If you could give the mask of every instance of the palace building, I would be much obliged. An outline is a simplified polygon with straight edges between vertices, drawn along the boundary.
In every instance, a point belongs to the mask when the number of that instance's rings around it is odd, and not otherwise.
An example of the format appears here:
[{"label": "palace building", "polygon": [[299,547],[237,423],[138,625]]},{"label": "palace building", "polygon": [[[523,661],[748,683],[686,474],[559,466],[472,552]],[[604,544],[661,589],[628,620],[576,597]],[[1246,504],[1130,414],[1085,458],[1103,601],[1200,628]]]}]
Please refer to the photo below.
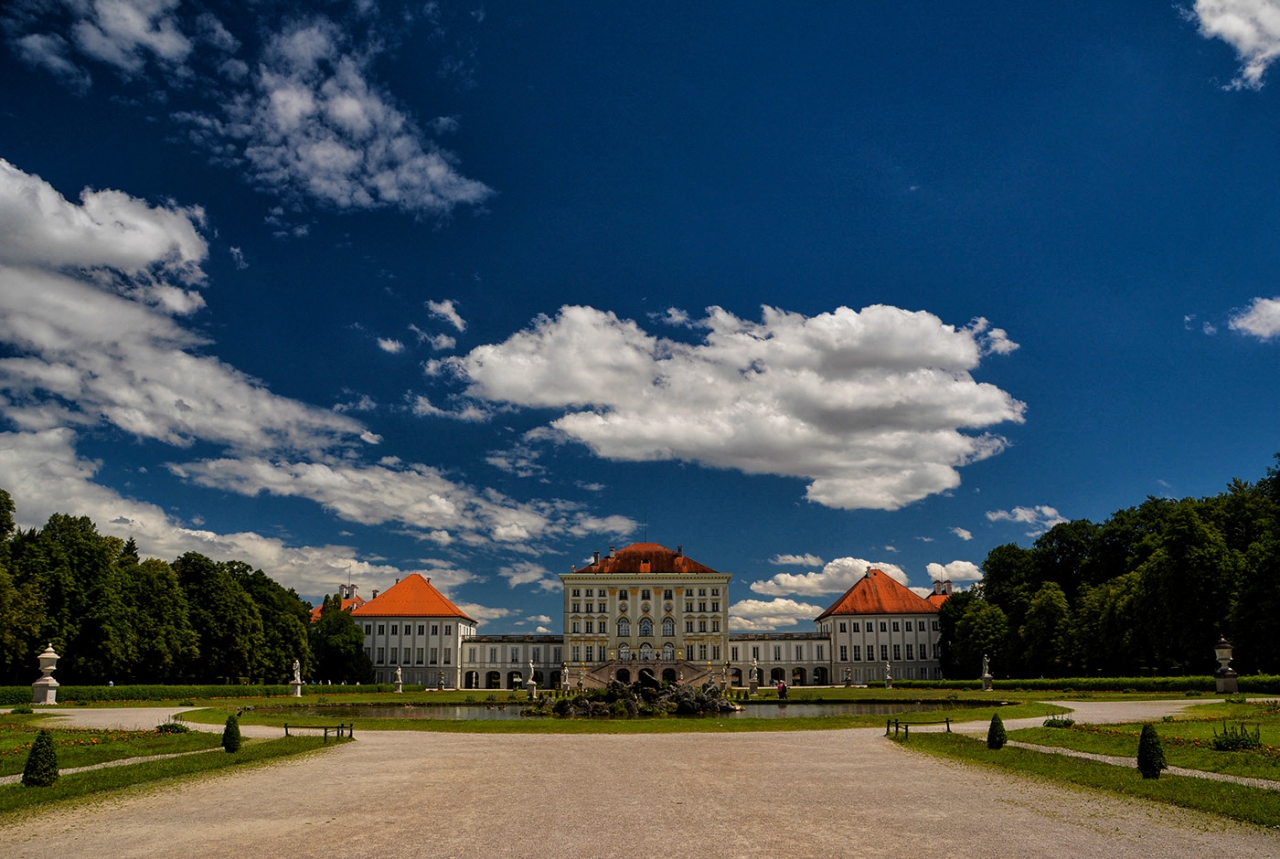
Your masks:
[{"label": "palace building", "polygon": [[[814,632],[729,632],[730,576],[657,543],[641,542],[593,559],[591,563],[559,576],[564,586],[563,634],[477,635],[476,623],[419,574],[411,575],[351,610],[362,629],[378,682],[393,682],[398,671],[403,682],[444,688],[517,689],[532,675],[539,688],[569,686],[598,687],[614,679],[629,684],[644,674],[669,682],[747,685],[754,669],[761,685],[784,681],[793,686],[882,683],[887,670],[894,679],[940,679],[937,609],[951,592],[950,582],[939,582],[926,600],[882,572],[872,569],[816,619]],[[356,598],[353,589],[343,593],[344,601]]]}]

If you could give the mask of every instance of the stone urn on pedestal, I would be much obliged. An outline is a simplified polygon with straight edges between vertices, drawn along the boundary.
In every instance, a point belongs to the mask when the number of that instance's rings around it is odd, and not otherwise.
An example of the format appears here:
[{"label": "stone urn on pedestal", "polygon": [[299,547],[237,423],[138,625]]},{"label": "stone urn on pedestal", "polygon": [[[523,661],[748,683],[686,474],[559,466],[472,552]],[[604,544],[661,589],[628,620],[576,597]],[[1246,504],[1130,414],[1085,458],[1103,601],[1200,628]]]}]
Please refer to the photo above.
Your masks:
[{"label": "stone urn on pedestal", "polygon": [[56,704],[57,689],[60,684],[51,676],[60,657],[53,649],[51,642],[37,658],[42,676],[32,684],[33,692],[32,704]]}]

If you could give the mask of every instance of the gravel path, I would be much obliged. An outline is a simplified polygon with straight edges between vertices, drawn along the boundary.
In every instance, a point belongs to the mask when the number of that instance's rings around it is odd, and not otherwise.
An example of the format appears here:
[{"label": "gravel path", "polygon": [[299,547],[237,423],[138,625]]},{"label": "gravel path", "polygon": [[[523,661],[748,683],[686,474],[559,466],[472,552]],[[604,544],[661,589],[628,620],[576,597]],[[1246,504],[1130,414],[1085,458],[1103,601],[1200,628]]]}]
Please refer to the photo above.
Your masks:
[{"label": "gravel path", "polygon": [[569,855],[602,859],[648,855],[668,857],[894,857],[917,855],[979,859],[1034,857],[1271,857],[1280,856],[1280,834],[1176,808],[1057,785],[915,753],[884,739],[882,729],[807,732],[650,735],[509,735],[361,732],[356,742],[287,761],[128,794],[75,809],[40,813],[0,831],[0,855],[14,859],[161,857],[338,857],[494,859]]}]

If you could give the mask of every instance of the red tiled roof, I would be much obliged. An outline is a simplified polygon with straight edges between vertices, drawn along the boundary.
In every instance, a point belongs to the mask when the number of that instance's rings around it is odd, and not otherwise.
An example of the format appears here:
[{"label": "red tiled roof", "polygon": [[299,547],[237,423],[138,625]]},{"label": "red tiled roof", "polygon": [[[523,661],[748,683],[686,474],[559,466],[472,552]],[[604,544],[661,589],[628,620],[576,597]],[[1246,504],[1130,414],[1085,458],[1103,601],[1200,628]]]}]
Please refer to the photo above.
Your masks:
[{"label": "red tiled roof", "polygon": [[[356,595],[354,599],[343,599],[341,602],[341,609],[345,611],[364,605],[366,602],[362,596]],[[310,615],[310,622],[314,623],[319,621],[321,613],[323,609],[323,604],[312,609]]]},{"label": "red tiled roof", "polygon": [[940,607],[947,600],[951,594],[943,593],[936,593],[936,592],[929,595],[926,599],[928,602],[936,607]]},{"label": "red tiled roof", "polygon": [[573,573],[597,573],[601,574],[632,573],[678,574],[683,573],[716,573],[718,572],[685,556],[682,550],[672,550],[654,542],[641,542],[632,544],[606,557],[601,557],[593,563],[574,569]]},{"label": "red tiled roof", "polygon": [[352,612],[354,617],[459,617],[474,622],[471,618],[444,596],[421,575],[414,573],[404,578],[388,589]]},{"label": "red tiled roof", "polygon": [[879,569],[871,569],[842,596],[817,618],[817,620],[833,615],[918,614],[937,612],[938,606],[917,595]]}]

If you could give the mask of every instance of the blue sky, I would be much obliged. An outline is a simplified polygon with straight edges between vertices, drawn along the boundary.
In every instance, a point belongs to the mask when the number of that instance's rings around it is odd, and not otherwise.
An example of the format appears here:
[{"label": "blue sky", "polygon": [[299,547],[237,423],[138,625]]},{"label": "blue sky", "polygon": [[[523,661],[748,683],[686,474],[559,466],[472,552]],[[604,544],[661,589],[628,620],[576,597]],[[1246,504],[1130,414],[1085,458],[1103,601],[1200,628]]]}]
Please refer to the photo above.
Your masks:
[{"label": "blue sky", "polygon": [[1260,0],[1106,6],[791,4],[610,4],[188,3],[181,0],[20,0],[7,6],[0,36],[0,478],[29,528],[56,512],[74,512],[168,560],[187,550],[248,561],[313,599],[351,576],[365,594],[419,570],[496,631],[559,630],[558,574],[607,547],[649,537],[734,576],[733,626],[740,629],[802,628],[872,564],[922,589],[939,576],[969,584],[992,546],[1031,540],[1057,520],[1104,517],[1149,495],[1205,495],[1261,475],[1280,445],[1279,105],[1267,68],[1280,51],[1280,6]]}]

